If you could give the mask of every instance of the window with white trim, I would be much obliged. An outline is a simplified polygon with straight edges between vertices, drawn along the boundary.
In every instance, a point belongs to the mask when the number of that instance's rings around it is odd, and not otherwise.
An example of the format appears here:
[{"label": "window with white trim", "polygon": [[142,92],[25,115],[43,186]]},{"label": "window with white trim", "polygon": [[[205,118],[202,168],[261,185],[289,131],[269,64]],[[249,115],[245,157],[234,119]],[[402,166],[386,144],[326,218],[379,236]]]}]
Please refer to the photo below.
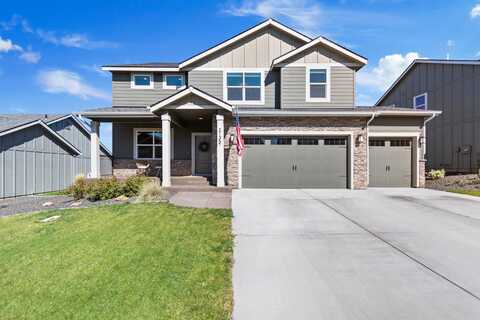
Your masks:
[{"label": "window with white trim", "polygon": [[164,73],[163,76],[163,89],[172,89],[176,90],[185,88],[185,79],[183,74],[172,74]]},{"label": "window with white trim", "polygon": [[142,74],[132,73],[131,80],[131,88],[136,89],[153,89],[154,87],[154,83],[153,74]]},{"label": "window with white trim", "polygon": [[307,68],[306,94],[306,101],[311,102],[330,102],[330,67],[318,67]]},{"label": "window with white trim", "polygon": [[226,78],[225,89],[225,100],[235,104],[256,104],[263,103],[264,91],[262,72],[227,72],[225,78]]},{"label": "window with white trim", "polygon": [[427,93],[423,93],[423,94],[418,95],[413,98],[413,105],[414,109],[427,110],[428,108],[428,95]]},{"label": "window with white trim", "polygon": [[135,129],[135,155],[135,159],[162,159],[162,136],[161,129]]}]

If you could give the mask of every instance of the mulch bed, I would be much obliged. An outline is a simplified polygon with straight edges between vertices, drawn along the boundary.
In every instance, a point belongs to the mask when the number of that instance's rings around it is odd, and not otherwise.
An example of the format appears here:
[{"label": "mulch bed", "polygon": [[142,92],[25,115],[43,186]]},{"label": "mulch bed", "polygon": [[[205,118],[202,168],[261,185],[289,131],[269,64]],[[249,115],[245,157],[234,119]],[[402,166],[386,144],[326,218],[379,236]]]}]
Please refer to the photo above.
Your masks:
[{"label": "mulch bed", "polygon": [[447,176],[444,178],[436,180],[431,180],[427,179],[426,184],[427,188],[446,191],[455,189],[456,190],[480,190],[480,178],[478,174],[469,174],[467,175],[455,175]]}]

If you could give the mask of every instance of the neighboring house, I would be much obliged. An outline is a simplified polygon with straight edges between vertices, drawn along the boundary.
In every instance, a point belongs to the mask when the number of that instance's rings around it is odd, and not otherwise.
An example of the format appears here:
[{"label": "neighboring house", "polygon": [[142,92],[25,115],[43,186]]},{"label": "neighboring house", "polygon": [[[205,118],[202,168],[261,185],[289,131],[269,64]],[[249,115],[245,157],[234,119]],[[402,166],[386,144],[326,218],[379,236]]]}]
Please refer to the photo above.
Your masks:
[{"label": "neighboring house", "polygon": [[480,165],[480,111],[478,107],[480,103],[480,60],[446,60],[420,59],[413,62],[402,74],[378,101],[376,105],[390,105],[398,107],[407,107],[419,110],[437,109],[442,111],[442,116],[429,122],[426,134],[427,138],[426,151],[427,165],[431,168],[443,168],[447,171],[461,173],[478,172]]},{"label": "neighboring house", "polygon": [[[274,20],[269,19],[180,63],[160,63],[107,65],[102,68],[112,73],[112,107],[85,111],[82,115],[91,119],[95,129],[100,122],[111,122],[113,126],[113,158],[115,175],[134,175],[138,162],[147,162],[156,167],[161,167],[162,186],[171,186],[171,175],[202,175],[211,177],[212,183],[218,186],[282,188],[365,188],[369,186],[423,186],[424,166],[419,150],[420,137],[425,120],[438,112],[423,110],[355,107],[355,73],[367,63],[367,59],[323,37],[313,39]],[[238,112],[246,148],[242,158],[236,153],[234,115]]]},{"label": "neighboring house", "polygon": [[[79,119],[73,115],[34,115],[30,114],[22,115],[6,114],[0,116],[0,198],[10,197],[61,190],[66,188],[72,183],[75,176],[80,174],[87,175],[91,172],[90,166],[91,162],[90,155],[90,129]],[[106,175],[112,175],[111,153],[101,145],[101,174]]]}]

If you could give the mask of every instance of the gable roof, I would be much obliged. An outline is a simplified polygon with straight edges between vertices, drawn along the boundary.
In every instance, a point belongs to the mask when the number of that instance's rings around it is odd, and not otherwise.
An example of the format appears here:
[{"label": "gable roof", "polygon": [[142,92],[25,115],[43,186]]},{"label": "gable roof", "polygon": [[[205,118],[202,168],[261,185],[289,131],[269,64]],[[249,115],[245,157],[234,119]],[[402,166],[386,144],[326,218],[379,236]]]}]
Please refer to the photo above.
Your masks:
[{"label": "gable roof", "polygon": [[162,62],[158,63],[128,64],[124,64],[106,65],[102,66],[102,70],[107,71],[179,71],[187,66],[216,52],[256,32],[269,27],[274,27],[288,34],[305,43],[311,42],[311,38],[273,19],[268,19],[224,41],[189,58],[179,63]]},{"label": "gable roof", "polygon": [[292,50],[288,52],[281,56],[280,56],[273,60],[272,66],[278,65],[280,63],[285,61],[290,58],[307,50],[319,44],[322,44],[349,57],[363,65],[367,64],[368,60],[364,57],[336,43],[326,38],[320,36],[315,39],[309,42],[302,46]]},{"label": "gable roof", "polygon": [[[52,135],[52,136],[63,144],[74,153],[78,155],[82,154],[80,150],[59,134],[51,128],[50,129],[49,125],[36,115],[0,115],[0,123],[2,123],[0,134],[0,137],[34,126],[39,125]],[[42,117],[46,117],[43,114]],[[57,117],[54,118],[57,119]]]},{"label": "gable roof", "polygon": [[286,26],[275,20],[270,18],[246,30],[237,35],[218,44],[190,58],[185,60],[179,64],[179,68],[181,69],[216,52],[260,30],[264,29],[268,27],[274,27],[281,30],[294,37],[306,43],[310,42],[313,39],[291,28]]},{"label": "gable roof", "polygon": [[232,106],[224,101],[213,96],[203,91],[192,86],[190,86],[170,96],[151,105],[149,108],[152,113],[171,104],[185,97],[190,94],[192,94],[208,101],[215,105],[216,105],[231,112],[232,110]]},{"label": "gable roof", "polygon": [[417,64],[443,64],[456,65],[460,64],[469,65],[480,65],[480,60],[457,60],[435,59],[415,59],[402,73],[376,102],[375,105],[376,106],[380,105],[387,96],[396,86]]}]

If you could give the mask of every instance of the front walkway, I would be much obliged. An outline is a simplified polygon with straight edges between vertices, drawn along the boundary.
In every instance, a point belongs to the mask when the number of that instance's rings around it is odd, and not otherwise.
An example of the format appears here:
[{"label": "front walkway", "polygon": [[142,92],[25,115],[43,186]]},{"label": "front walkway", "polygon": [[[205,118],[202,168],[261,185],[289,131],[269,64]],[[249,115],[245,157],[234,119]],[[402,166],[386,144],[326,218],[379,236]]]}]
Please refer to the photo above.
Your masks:
[{"label": "front walkway", "polygon": [[431,190],[411,189],[372,189],[361,191],[337,190],[250,190],[234,190],[233,201],[235,242],[233,279],[234,285],[234,320],[257,319],[326,319],[330,320],[343,319],[480,319],[480,278],[477,273],[480,262],[480,200],[475,198]]}]

